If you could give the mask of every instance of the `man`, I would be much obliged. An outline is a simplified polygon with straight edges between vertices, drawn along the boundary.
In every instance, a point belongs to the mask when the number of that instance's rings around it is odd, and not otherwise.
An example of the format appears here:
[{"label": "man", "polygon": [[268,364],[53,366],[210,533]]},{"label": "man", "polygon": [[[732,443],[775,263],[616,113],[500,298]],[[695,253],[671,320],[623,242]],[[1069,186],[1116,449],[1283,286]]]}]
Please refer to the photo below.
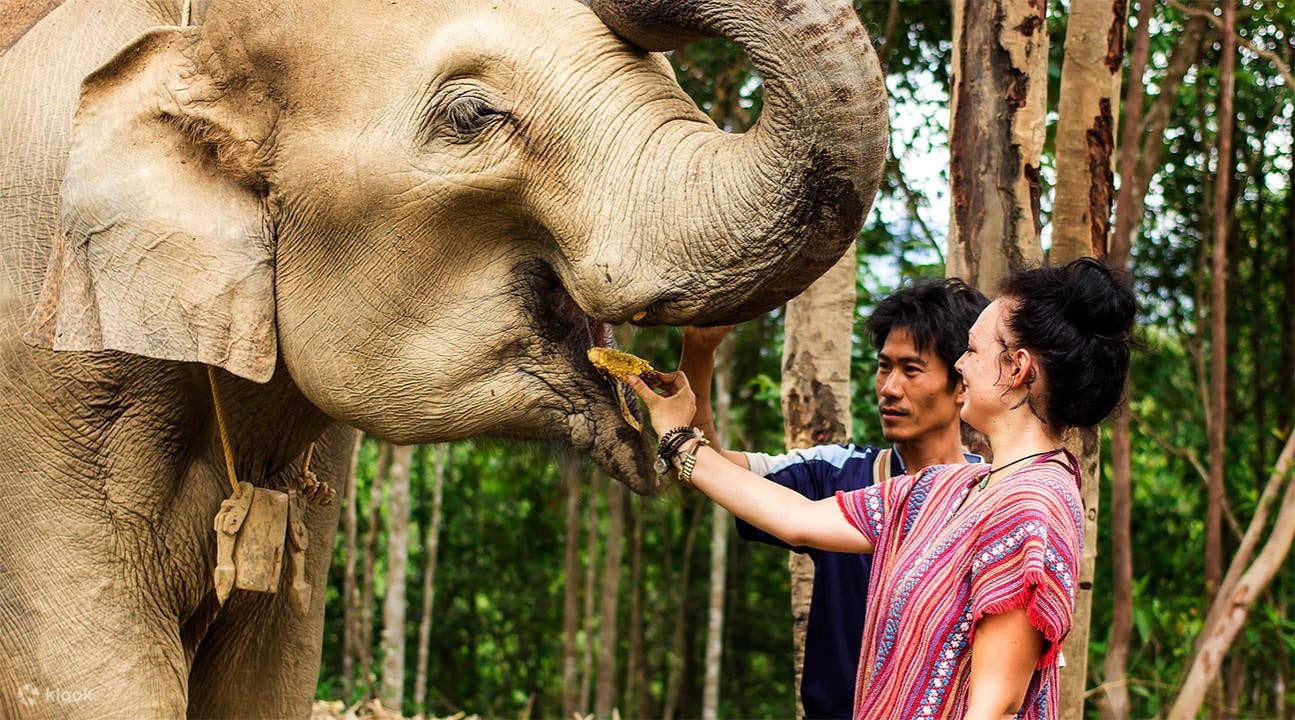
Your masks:
[{"label": "man", "polygon": [[[966,347],[968,331],[989,300],[957,279],[920,281],[883,299],[865,325],[877,354],[876,390],[884,439],[892,444],[891,448],[851,444],[813,447],[775,456],[720,449],[710,403],[710,389],[716,348],[732,328],[686,328],[680,366],[698,397],[695,423],[726,459],[815,500],[834,496],[835,492],[859,489],[899,474],[915,473],[931,465],[981,461],[977,455],[963,455],[960,414],[964,386],[953,366]],[[793,549],[810,554],[816,566],[807,629],[801,696],[806,719],[851,718],[872,556]],[[739,537],[787,547],[782,541],[739,520]]]}]

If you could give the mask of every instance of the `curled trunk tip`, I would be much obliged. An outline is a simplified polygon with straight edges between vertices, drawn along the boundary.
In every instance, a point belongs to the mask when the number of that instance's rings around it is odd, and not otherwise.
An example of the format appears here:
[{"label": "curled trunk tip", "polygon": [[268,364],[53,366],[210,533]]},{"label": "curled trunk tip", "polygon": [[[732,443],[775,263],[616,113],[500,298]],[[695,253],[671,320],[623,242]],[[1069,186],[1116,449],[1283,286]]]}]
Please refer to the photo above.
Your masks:
[{"label": "curled trunk tip", "polygon": [[641,49],[651,52],[664,52],[679,48],[696,41],[714,35],[703,29],[694,3],[677,0],[659,0],[655,2],[627,2],[623,0],[591,0],[590,6],[602,21],[620,36]]}]

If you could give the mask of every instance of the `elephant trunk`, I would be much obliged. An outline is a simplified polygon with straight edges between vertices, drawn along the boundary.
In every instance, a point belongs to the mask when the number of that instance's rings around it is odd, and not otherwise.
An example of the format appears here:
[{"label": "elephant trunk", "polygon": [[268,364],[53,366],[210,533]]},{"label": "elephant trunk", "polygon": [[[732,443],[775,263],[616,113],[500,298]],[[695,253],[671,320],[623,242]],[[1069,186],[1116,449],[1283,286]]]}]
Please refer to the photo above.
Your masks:
[{"label": "elephant trunk", "polygon": [[[648,151],[665,154],[666,176],[633,178],[632,207],[653,208],[648,223],[638,217],[627,231],[638,268],[626,267],[627,285],[605,299],[620,306],[605,309],[641,323],[692,324],[740,321],[776,307],[808,286],[847,251],[865,218],[881,180],[888,138],[886,93],[878,58],[850,3],[843,0],[671,0],[632,4],[624,0],[596,0],[592,7],[612,29],[644,49],[663,50],[705,36],[729,37],[743,48],[765,80],[764,112],[746,134],[730,134],[691,120],[661,124]],[[608,255],[587,258],[602,268],[619,263]]]}]

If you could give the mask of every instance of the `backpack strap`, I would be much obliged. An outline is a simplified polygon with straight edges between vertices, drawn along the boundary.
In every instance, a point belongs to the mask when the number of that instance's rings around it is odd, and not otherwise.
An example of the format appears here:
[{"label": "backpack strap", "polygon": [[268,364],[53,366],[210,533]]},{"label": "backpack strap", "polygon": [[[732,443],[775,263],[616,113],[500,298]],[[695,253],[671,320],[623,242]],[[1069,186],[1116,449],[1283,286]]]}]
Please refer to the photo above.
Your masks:
[{"label": "backpack strap", "polygon": [[873,470],[873,481],[874,485],[878,485],[891,478],[891,456],[893,451],[890,447],[878,451],[874,459]]}]

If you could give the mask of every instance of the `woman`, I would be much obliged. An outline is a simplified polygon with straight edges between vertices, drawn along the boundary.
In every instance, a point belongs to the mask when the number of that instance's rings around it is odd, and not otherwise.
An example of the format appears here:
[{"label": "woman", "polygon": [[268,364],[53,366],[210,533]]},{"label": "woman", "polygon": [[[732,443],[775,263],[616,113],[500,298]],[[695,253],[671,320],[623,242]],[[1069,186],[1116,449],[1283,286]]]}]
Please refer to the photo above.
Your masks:
[{"label": "woman", "polygon": [[794,545],[834,551],[875,553],[855,704],[856,718],[1057,718],[1059,645],[1070,628],[1083,525],[1077,460],[1060,445],[1066,429],[1100,423],[1118,404],[1127,372],[1135,300],[1127,283],[1096,261],[1082,258],[1063,267],[1031,270],[1008,277],[971,330],[967,350],[955,365],[963,377],[961,417],[989,437],[996,464],[938,466],[816,503],[725,461],[686,426],[694,417],[695,397],[681,373],[669,375],[659,396],[634,377],[629,383],[646,404],[662,441],[659,453],[678,468],[681,482],[693,485],[738,516]]}]

